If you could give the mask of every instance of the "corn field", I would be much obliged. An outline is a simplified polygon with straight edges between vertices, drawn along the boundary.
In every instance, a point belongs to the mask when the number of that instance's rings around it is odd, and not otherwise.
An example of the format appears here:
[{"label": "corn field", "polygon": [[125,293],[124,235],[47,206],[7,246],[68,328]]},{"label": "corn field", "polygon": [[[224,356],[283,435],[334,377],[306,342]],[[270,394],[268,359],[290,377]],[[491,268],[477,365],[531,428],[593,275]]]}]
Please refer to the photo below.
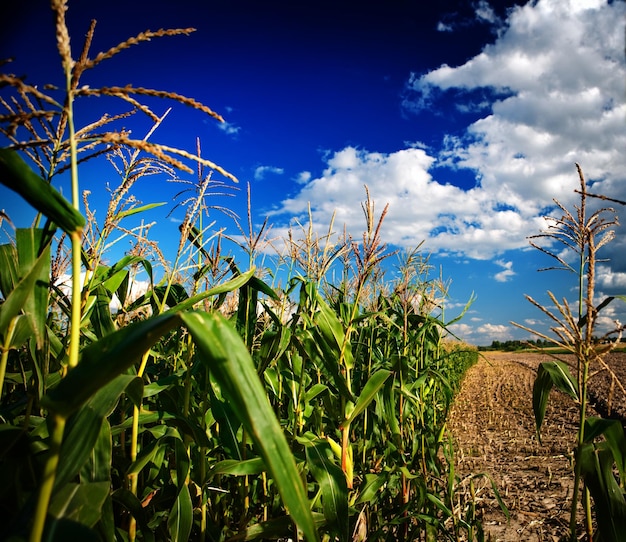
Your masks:
[{"label": "corn field", "polygon": [[[386,208],[379,214],[365,189],[363,238],[316,232],[311,222],[289,232],[276,269],[254,265],[262,258],[267,224],[254,232],[250,208],[247,229],[241,225],[245,265],[223,249],[229,237],[213,231],[211,195],[227,189],[236,177],[202,155],[199,142],[195,154],[151,142],[152,131],[167,119],[140,101],[145,97],[176,101],[221,122],[221,117],[203,104],[175,93],[129,86],[93,89],[79,84],[82,74],[137,43],[193,31],[189,29],[145,32],[90,59],[93,22],[79,56],[73,57],[65,20],[66,1],[52,0],[65,89],[32,86],[19,76],[3,73],[0,124],[5,143],[0,152],[0,182],[17,193],[36,210],[31,228],[12,228],[10,211],[0,217],[8,241],[0,246],[0,423],[0,513],[4,539],[11,540],[333,540],[479,540],[483,533],[468,498],[459,496],[453,465],[453,448],[446,431],[446,416],[465,372],[478,359],[475,349],[445,339],[450,322],[443,319],[448,286],[418,250],[396,255],[380,241]],[[176,177],[178,172],[198,173],[189,198],[177,203],[187,209],[174,262],[166,261],[148,226],[129,222],[154,206],[138,204],[132,195],[133,185],[152,174]],[[106,158],[120,174],[119,185],[111,190],[106,217],[99,222],[79,181],[83,162]],[[75,126],[75,108],[88,96],[116,98],[129,106],[127,114],[104,116],[85,126]],[[147,115],[155,126],[143,139],[133,139],[119,124],[132,115]],[[111,249],[121,238],[132,239],[132,249],[113,263],[107,263]],[[66,199],[54,185],[62,173],[71,176],[71,199]],[[138,295],[134,288],[139,276],[147,279],[148,289]],[[392,261],[397,271],[388,278]]]}]

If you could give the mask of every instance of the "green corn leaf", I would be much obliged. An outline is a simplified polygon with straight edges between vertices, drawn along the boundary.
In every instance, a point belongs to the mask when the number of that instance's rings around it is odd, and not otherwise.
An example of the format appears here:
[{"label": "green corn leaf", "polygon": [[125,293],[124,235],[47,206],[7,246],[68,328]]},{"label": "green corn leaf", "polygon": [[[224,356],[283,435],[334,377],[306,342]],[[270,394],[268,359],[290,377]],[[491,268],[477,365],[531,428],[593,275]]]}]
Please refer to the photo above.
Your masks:
[{"label": "green corn leaf", "polygon": [[385,382],[392,373],[387,370],[381,369],[374,373],[369,379],[363,388],[358,398],[353,411],[351,413],[343,422],[342,426],[349,426],[357,416],[367,408]]},{"label": "green corn leaf", "polygon": [[387,476],[382,474],[366,474],[365,479],[362,485],[359,489],[359,495],[356,501],[356,504],[361,504],[374,501],[379,491],[387,481]]},{"label": "green corn leaf", "polygon": [[262,458],[251,458],[253,459],[239,460],[229,459],[220,461],[214,465],[211,469],[209,476],[222,475],[227,475],[242,476],[259,474],[267,470]]},{"label": "green corn leaf", "polygon": [[144,353],[164,335],[181,323],[176,313],[167,313],[147,320],[134,323],[109,335],[90,345],[81,352],[81,358],[78,366],[71,370],[63,380],[42,399],[42,404],[45,408],[67,417],[85,403],[90,397],[139,360]]},{"label": "green corn leaf", "polygon": [[305,402],[308,403],[310,402],[321,394],[327,393],[330,389],[324,384],[316,383],[307,390],[305,394]]},{"label": "green corn leaf", "polygon": [[321,297],[317,294],[316,303],[319,309],[315,316],[315,322],[320,332],[326,341],[337,353],[338,361],[342,356],[344,364],[348,368],[353,368],[354,361],[350,342],[346,342],[346,336],[345,331],[341,322],[337,317],[335,313]]},{"label": "green corn leaf", "polygon": [[383,404],[384,418],[389,428],[392,437],[395,443],[399,446],[401,438],[401,433],[398,419],[396,413],[396,386],[394,386],[394,379],[386,380],[383,391],[383,398],[382,402]]},{"label": "green corn leaf", "polygon": [[114,379],[95,393],[74,416],[69,419],[67,424],[59,461],[55,483],[55,487],[59,488],[72,479],[81,469],[92,453],[96,444],[101,436],[102,426],[104,420],[114,409],[122,393],[132,386],[142,386],[142,380],[132,375],[120,375]]},{"label": "green corn leaf", "polygon": [[0,274],[0,292],[5,300],[13,290],[19,279],[17,250],[13,244],[8,243],[0,245],[0,270],[3,270]]},{"label": "green corn leaf", "polygon": [[338,353],[328,345],[326,341],[317,328],[313,327],[301,331],[293,337],[293,343],[300,353],[305,359],[320,360],[331,376],[332,380],[342,397],[353,402],[354,398],[349,388],[345,378],[340,372],[340,368],[337,362],[338,357]]},{"label": "green corn leaf", "polygon": [[[28,339],[34,336],[34,335],[30,319],[24,314],[16,316],[14,324],[15,324],[11,339],[10,348],[16,349],[23,345]],[[22,383],[22,378],[20,376],[19,383]]]},{"label": "green corn leaf", "polygon": [[274,480],[287,510],[309,541],[317,540],[317,535],[308,500],[295,461],[285,437],[272,409],[251,357],[241,339],[233,328],[221,315],[214,313],[193,312],[180,315],[195,341],[201,361],[209,367],[213,377],[219,384],[223,394],[238,415],[260,454],[264,460],[270,474]]},{"label": "green corn leaf", "polygon": [[130,464],[126,472],[127,476],[139,474],[143,468],[157,457],[160,448],[164,447],[164,442],[162,438],[153,441],[142,449],[134,462]]},{"label": "green corn leaf", "polygon": [[[27,274],[22,278],[0,306],[0,333],[5,337],[10,323],[22,310],[26,310],[29,298],[35,294],[39,287],[37,283],[41,280],[42,272],[46,270],[51,258],[45,250],[35,261]],[[38,325],[34,319],[30,318],[31,325]]]},{"label": "green corn leaf", "polygon": [[89,315],[89,319],[93,327],[93,331],[98,339],[115,332],[116,328],[112,318],[110,307],[112,296],[101,283],[95,288],[95,301]]},{"label": "green corn leaf", "polygon": [[578,451],[577,461],[580,461],[581,471],[586,485],[589,489],[594,502],[599,534],[598,540],[605,542],[619,542],[623,540],[626,529],[626,500],[613,472],[614,460],[613,455],[607,444],[603,442],[597,445],[586,443],[582,445]]},{"label": "green corn leaf", "polygon": [[626,436],[622,424],[619,420],[593,417],[588,417],[585,421],[584,432],[585,442],[590,443],[600,436],[604,436],[607,444],[613,456],[622,480],[626,480]]},{"label": "green corn leaf", "polygon": [[111,480],[112,450],[112,443],[111,428],[108,420],[106,418],[102,420],[99,434],[90,454],[80,473],[80,478],[82,482],[102,482]]},{"label": "green corn leaf", "polygon": [[67,484],[53,496],[50,504],[49,511],[50,515],[58,519],[62,518],[71,520],[88,527],[92,527],[99,521],[101,514],[101,510],[105,500],[109,496],[110,482],[105,481],[103,482],[79,483],[71,483]]},{"label": "green corn leaf", "polygon": [[254,267],[245,273],[241,274],[230,280],[220,284],[206,291],[189,298],[179,303],[170,310],[170,312],[174,312],[181,311],[193,308],[194,305],[207,298],[212,296],[230,292],[242,287],[250,280],[254,273],[255,269]]},{"label": "green corn leaf", "polygon": [[42,246],[44,230],[35,228],[17,228],[16,233],[16,244],[18,256],[20,277],[27,275],[33,267],[39,260],[39,256],[43,257],[43,266],[39,268],[39,275],[34,283],[32,295],[27,297],[23,310],[30,320],[38,349],[42,349],[46,331],[46,322],[48,314],[49,283],[50,277],[50,247],[49,242]]},{"label": "green corn leaf", "polygon": [[550,392],[553,387],[575,399],[573,400],[578,400],[577,386],[574,378],[571,374],[567,365],[560,361],[553,361],[541,363],[538,369],[533,388],[533,409],[535,417],[537,434],[540,443],[540,431],[544,418]]},{"label": "green corn leaf", "polygon": [[128,209],[119,213],[115,217],[115,221],[120,220],[127,217],[156,208],[160,207],[166,204],[166,202],[160,202],[148,204],[141,206]]},{"label": "green corn leaf", "polygon": [[219,427],[218,432],[221,444],[229,458],[237,460],[242,460],[243,458],[240,447],[240,440],[238,437],[238,433],[241,427],[241,422],[227,401],[218,400],[212,385],[210,389],[211,399],[211,408],[214,417]]},{"label": "green corn leaf", "polygon": [[335,530],[341,542],[347,542],[349,538],[349,529],[348,492],[345,473],[332,459],[333,453],[329,444],[326,440],[320,439],[311,434],[307,434],[303,437],[298,437],[298,441],[305,446],[307,464],[313,476],[320,486],[324,515],[330,527]]},{"label": "green corn leaf", "polygon": [[112,498],[113,502],[129,511],[136,520],[143,539],[147,542],[154,542],[155,538],[151,528],[149,526],[145,511],[141,503],[135,495],[131,491],[121,488],[116,490],[112,494]]},{"label": "green corn leaf", "polygon": [[178,495],[170,512],[167,524],[170,536],[169,540],[173,542],[188,542],[193,523],[193,506],[188,487],[183,480],[183,485]]},{"label": "green corn leaf", "polygon": [[69,235],[81,234],[85,224],[85,219],[59,192],[37,175],[15,151],[8,149],[0,149],[0,182],[23,197],[32,206],[51,220]]}]

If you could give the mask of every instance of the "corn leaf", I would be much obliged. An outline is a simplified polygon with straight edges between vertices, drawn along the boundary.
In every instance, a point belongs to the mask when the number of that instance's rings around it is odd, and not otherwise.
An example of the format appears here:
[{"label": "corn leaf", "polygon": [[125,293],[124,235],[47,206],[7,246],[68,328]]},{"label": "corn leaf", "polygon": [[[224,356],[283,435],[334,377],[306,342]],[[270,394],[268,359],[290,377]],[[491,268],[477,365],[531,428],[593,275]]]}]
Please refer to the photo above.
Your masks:
[{"label": "corn leaf", "polygon": [[584,443],[579,450],[577,459],[580,463],[586,487],[588,487],[594,502],[599,534],[598,539],[604,542],[622,542],[626,531],[626,500],[613,472],[614,460],[611,450],[605,443],[596,444]]},{"label": "corn leaf", "polygon": [[16,233],[16,243],[19,266],[19,277],[25,276],[39,260],[39,256],[43,258],[43,265],[39,267],[39,275],[34,283],[32,295],[26,299],[23,309],[30,321],[38,349],[42,349],[46,331],[46,321],[48,314],[48,306],[50,271],[50,247],[49,242],[42,246],[44,230],[35,228],[17,228]]},{"label": "corn leaf", "polygon": [[102,422],[96,442],[89,456],[80,473],[80,479],[84,482],[94,482],[111,481],[112,450],[112,441],[111,428],[108,420],[105,418]]},{"label": "corn leaf", "polygon": [[544,418],[550,392],[553,387],[577,400],[578,396],[576,382],[574,378],[571,374],[567,365],[560,361],[554,361],[541,363],[538,369],[533,388],[533,408],[536,424],[536,428],[539,442],[541,442],[540,437],[540,431]]},{"label": "corn leaf", "polygon": [[253,275],[255,268],[251,268],[249,271],[237,276],[230,280],[220,284],[206,291],[189,298],[177,304],[170,309],[170,312],[175,312],[190,309],[199,302],[209,297],[216,295],[230,292],[238,289],[247,283]]},{"label": "corn leaf", "polygon": [[329,444],[326,440],[316,438],[313,434],[309,433],[303,437],[299,437],[298,441],[305,446],[307,464],[313,476],[320,486],[324,515],[330,527],[335,530],[341,542],[347,542],[349,538],[349,529],[348,492],[345,475],[342,470],[332,459],[333,453]]},{"label": "corn leaf", "polygon": [[51,220],[69,235],[81,233],[85,224],[85,219],[59,192],[37,175],[15,151],[8,149],[0,149],[0,182],[23,197],[32,206]]},{"label": "corn leaf", "polygon": [[[27,274],[22,278],[0,306],[0,333],[5,337],[10,323],[22,310],[26,310],[29,298],[34,294],[38,287],[37,282],[41,280],[42,273],[49,266],[50,258],[49,253],[44,251],[35,261]],[[31,326],[35,322],[31,317]]]},{"label": "corn leaf", "polygon": [[229,459],[218,462],[211,469],[210,476],[221,474],[240,476],[259,474],[266,470],[265,464],[261,458],[251,458],[253,459],[239,460]]},{"label": "corn leaf", "polygon": [[178,494],[170,513],[167,523],[171,542],[187,542],[192,529],[193,519],[193,506],[190,495],[189,490],[187,485],[183,483],[181,490]]},{"label": "corn leaf", "polygon": [[165,334],[181,323],[176,313],[167,313],[147,320],[134,323],[103,338],[85,348],[81,353],[81,359],[78,366],[71,370],[63,380],[42,399],[42,405],[50,410],[67,417],[74,412],[99,390],[139,360],[148,349]]},{"label": "corn leaf", "polygon": [[358,398],[354,408],[349,417],[346,418],[342,425],[347,426],[362,412],[364,411],[375,397],[378,392],[392,373],[387,370],[381,369],[374,373],[365,384]]},{"label": "corn leaf", "polygon": [[115,217],[116,221],[142,212],[150,210],[154,208],[157,208],[166,204],[165,202],[159,202],[157,203],[152,203],[137,207],[134,207],[118,213]]},{"label": "corn leaf", "polygon": [[99,521],[101,514],[101,510],[105,500],[109,494],[110,486],[109,482],[105,481],[103,482],[79,483],[71,483],[67,484],[59,491],[54,496],[50,504],[49,513],[54,517],[58,519],[65,518],[76,522],[88,527],[92,527]]},{"label": "corn leaf", "polygon": [[92,453],[101,433],[103,421],[114,409],[122,393],[127,390],[129,386],[142,384],[140,379],[132,375],[119,375],[91,397],[76,414],[69,419],[66,427],[55,483],[55,488],[60,488],[74,477],[81,469]]},{"label": "corn leaf", "polygon": [[607,445],[611,452],[620,474],[622,480],[626,480],[626,436],[622,424],[619,420],[593,417],[588,417],[585,421],[584,434],[585,442],[593,442],[593,440],[601,436],[605,437]]},{"label": "corn leaf", "polygon": [[0,274],[0,292],[5,300],[13,290],[19,279],[17,250],[13,244],[8,243],[0,245],[0,270],[3,270]]},{"label": "corn leaf", "polygon": [[193,312],[182,314],[182,319],[192,335],[202,362],[207,364],[214,378],[219,384],[223,394],[237,414],[264,460],[270,474],[274,480],[287,510],[309,541],[317,540],[317,535],[308,500],[295,461],[285,437],[272,409],[251,357],[241,339],[233,328],[221,315],[214,313]]}]

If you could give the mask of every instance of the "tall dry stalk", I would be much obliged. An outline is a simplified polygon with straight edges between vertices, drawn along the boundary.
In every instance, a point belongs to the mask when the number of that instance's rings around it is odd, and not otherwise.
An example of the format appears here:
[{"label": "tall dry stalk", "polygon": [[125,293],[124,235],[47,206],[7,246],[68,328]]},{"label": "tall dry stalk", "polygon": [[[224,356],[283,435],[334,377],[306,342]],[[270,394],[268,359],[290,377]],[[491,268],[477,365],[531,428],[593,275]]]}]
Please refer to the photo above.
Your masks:
[{"label": "tall dry stalk", "polygon": [[[556,207],[563,213],[560,218],[548,217],[549,226],[547,230],[530,238],[530,245],[557,261],[556,265],[541,270],[565,270],[573,273],[577,280],[577,310],[572,308],[566,298],[560,302],[552,292],[547,293],[556,310],[551,309],[527,295],[526,298],[553,322],[550,330],[557,336],[556,340],[544,333],[513,322],[518,327],[555,344],[576,357],[576,377],[570,377],[567,366],[557,361],[553,364],[541,364],[535,385],[533,401],[538,433],[542,422],[547,398],[544,392],[554,385],[574,398],[578,405],[578,419],[574,471],[574,484],[570,520],[570,535],[573,541],[576,537],[577,510],[583,465],[581,454],[587,442],[585,431],[587,424],[588,390],[590,371],[595,364],[602,369],[611,371],[603,359],[619,342],[624,326],[617,321],[614,328],[596,338],[599,311],[614,299],[609,297],[596,306],[596,268],[598,261],[598,251],[616,236],[612,228],[620,224],[613,208],[600,208],[590,213],[587,207],[588,199],[587,185],[581,167],[576,163],[580,184],[580,203],[574,207],[574,214],[565,208],[559,201],[555,200]],[[584,484],[582,501],[585,512],[585,525],[589,541],[593,536],[591,501],[588,484]],[[576,255],[575,263],[570,263],[566,256],[568,252]],[[538,239],[548,240],[548,247],[539,244]],[[566,248],[564,252],[553,248],[552,244]]]}]

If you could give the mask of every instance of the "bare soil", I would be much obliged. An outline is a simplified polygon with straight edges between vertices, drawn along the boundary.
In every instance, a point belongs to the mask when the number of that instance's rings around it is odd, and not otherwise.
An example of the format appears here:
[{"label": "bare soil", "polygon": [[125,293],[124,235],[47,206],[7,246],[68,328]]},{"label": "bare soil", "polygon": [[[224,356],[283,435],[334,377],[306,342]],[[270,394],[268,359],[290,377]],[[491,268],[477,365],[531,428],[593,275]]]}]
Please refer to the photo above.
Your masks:
[{"label": "bare soil", "polygon": [[[555,391],[551,395],[541,433],[541,443],[537,441],[532,404],[532,389],[537,368],[541,362],[551,360],[550,356],[539,354],[489,352],[468,372],[449,418],[449,427],[455,441],[455,468],[462,481],[460,491],[468,491],[470,476],[484,472],[485,476],[474,479],[477,513],[482,519],[486,539],[495,542],[542,541],[557,542],[567,535],[573,484],[572,453],[577,427],[577,407],[571,399]],[[590,394],[593,406],[588,414],[616,417],[623,421],[626,414],[626,397],[605,369],[591,377]],[[622,382],[626,384],[626,353],[613,353],[606,357],[606,362]],[[508,522],[495,497],[490,480],[494,481],[511,516]],[[579,528],[582,535],[582,509],[579,509]],[[559,357],[573,364],[572,358]]]}]

